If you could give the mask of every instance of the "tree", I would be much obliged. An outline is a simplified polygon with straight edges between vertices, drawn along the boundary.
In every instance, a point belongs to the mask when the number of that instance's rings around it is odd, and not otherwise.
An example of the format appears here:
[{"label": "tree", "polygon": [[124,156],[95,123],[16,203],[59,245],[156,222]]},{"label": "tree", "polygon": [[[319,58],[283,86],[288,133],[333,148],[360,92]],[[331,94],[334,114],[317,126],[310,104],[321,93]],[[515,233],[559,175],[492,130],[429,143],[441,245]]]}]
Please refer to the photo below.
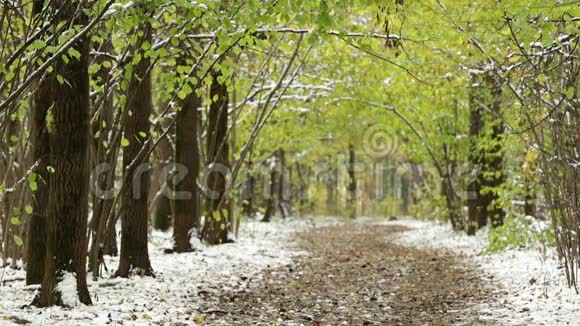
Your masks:
[{"label": "tree", "polygon": [[179,182],[175,185],[176,197],[174,202],[175,207],[174,224],[174,236],[175,244],[174,248],[176,252],[186,252],[191,250],[190,236],[195,227],[199,225],[199,213],[200,197],[196,181],[199,174],[199,166],[200,158],[198,140],[198,128],[200,116],[198,109],[201,105],[201,101],[194,91],[183,99],[178,101],[178,109],[176,119],[176,149],[175,151],[176,163],[184,168],[187,174],[183,180],[176,180]]},{"label": "tree", "polygon": [[476,230],[487,224],[487,219],[491,218],[493,227],[503,224],[504,212],[498,202],[497,188],[504,182],[505,176],[503,169],[503,151],[502,147],[503,135],[503,124],[500,110],[501,106],[501,89],[491,72],[483,72],[484,76],[474,75],[472,93],[470,97],[471,115],[471,124],[470,131],[471,141],[470,162],[473,166],[471,179],[468,188],[468,234],[474,234]]},{"label": "tree", "polygon": [[227,130],[228,132],[228,98],[227,85],[220,83],[220,74],[216,72],[212,74],[213,80],[210,91],[210,98],[214,99],[210,106],[208,116],[207,157],[208,164],[207,189],[206,199],[207,205],[207,215],[202,231],[202,239],[208,243],[213,245],[226,243],[228,240],[227,235],[228,231],[227,224],[228,219],[226,207],[229,172]]},{"label": "tree", "polygon": [[[148,198],[150,175],[146,157],[150,145],[146,140],[150,132],[150,126],[149,117],[152,113],[151,80],[151,61],[146,55],[142,55],[140,60],[134,65],[127,90],[125,111],[126,117],[124,126],[123,157],[124,184],[121,191],[122,209],[121,251],[119,265],[116,276],[127,277],[133,272],[137,272],[141,275],[153,275],[153,270],[150,262],[148,250]],[[152,41],[152,28],[150,23],[145,21],[141,30],[143,34],[137,43],[138,53],[144,49],[148,49]]]},{"label": "tree", "polygon": [[[32,303],[40,308],[56,304],[65,304],[56,285],[70,273],[75,277],[79,301],[84,304],[91,304],[91,300],[86,282],[86,264],[87,248],[86,237],[88,206],[89,174],[88,163],[89,127],[89,46],[87,37],[83,36],[72,45],[73,54],[66,64],[63,59],[55,63],[54,72],[59,82],[52,90],[51,105],[44,122],[48,127],[51,173],[49,177],[50,190],[47,211],[47,229],[46,256],[43,279],[40,291]],[[53,1],[50,5],[58,20],[65,23],[65,26],[84,25],[87,21],[86,15],[82,12],[83,8],[78,1]]]},{"label": "tree", "polygon": [[347,208],[350,218],[356,218],[357,192],[356,169],[355,170],[356,165],[355,150],[354,146],[351,142],[348,147],[348,170],[349,180],[347,188],[348,193]]},{"label": "tree", "polygon": [[50,189],[49,183],[50,177],[48,170],[50,155],[50,146],[48,128],[46,121],[47,113],[49,109],[54,101],[52,97],[53,91],[58,89],[58,85],[54,84],[54,76],[48,75],[41,80],[33,94],[31,113],[31,132],[32,160],[37,164],[34,172],[39,180],[37,187],[33,194],[31,219],[28,226],[27,249],[27,269],[26,282],[28,285],[33,284],[40,284],[43,278],[46,249],[46,234],[47,212]]}]

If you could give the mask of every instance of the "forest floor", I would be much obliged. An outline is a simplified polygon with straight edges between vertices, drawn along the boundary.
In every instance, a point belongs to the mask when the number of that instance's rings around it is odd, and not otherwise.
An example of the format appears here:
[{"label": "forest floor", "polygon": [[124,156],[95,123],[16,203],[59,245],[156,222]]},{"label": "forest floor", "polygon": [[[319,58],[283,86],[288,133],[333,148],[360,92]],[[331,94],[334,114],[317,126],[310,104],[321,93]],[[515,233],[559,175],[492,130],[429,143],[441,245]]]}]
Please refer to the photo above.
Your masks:
[{"label": "forest floor", "polygon": [[305,250],[310,254],[297,257],[294,265],[266,271],[259,284],[251,289],[242,289],[209,297],[203,302],[204,319],[212,324],[249,325],[253,324],[268,325],[275,323],[286,325],[341,325],[488,325],[486,321],[480,319],[474,306],[483,302],[495,299],[495,294],[482,285],[475,269],[459,257],[450,252],[427,249],[419,249],[394,243],[394,235],[411,229],[400,225],[339,224],[319,227],[298,233],[300,249]]},{"label": "forest floor", "polygon": [[164,254],[164,249],[171,247],[171,232],[151,232],[149,250],[156,277],[111,278],[119,261],[117,257],[107,257],[108,273],[95,282],[89,274],[89,288],[94,304],[87,307],[71,301],[70,307],[36,308],[29,306],[38,286],[25,286],[23,269],[0,268],[0,325],[28,324],[45,325],[341,325],[577,325],[580,314],[580,296],[566,286],[562,270],[551,248],[544,251],[512,249],[497,254],[480,254],[488,242],[486,229],[473,238],[453,232],[449,226],[426,221],[408,220],[389,221],[375,218],[359,218],[355,220],[331,218],[277,220],[271,223],[247,221],[241,225],[240,234],[234,243],[211,247],[195,242],[196,252],[181,254]]}]

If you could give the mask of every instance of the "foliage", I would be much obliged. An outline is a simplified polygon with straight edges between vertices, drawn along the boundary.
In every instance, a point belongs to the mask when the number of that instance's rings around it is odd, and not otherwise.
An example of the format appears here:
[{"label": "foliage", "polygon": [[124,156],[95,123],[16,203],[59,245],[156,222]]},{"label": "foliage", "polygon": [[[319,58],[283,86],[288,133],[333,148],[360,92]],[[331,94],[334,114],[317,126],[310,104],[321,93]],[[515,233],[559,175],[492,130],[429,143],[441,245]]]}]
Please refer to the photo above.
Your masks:
[{"label": "foliage", "polygon": [[554,245],[555,241],[553,229],[544,222],[535,220],[530,217],[514,217],[507,218],[502,226],[490,229],[489,234],[489,242],[488,246],[483,253],[489,253],[500,252],[510,248],[519,249],[531,249],[538,250],[545,252],[546,248]]}]

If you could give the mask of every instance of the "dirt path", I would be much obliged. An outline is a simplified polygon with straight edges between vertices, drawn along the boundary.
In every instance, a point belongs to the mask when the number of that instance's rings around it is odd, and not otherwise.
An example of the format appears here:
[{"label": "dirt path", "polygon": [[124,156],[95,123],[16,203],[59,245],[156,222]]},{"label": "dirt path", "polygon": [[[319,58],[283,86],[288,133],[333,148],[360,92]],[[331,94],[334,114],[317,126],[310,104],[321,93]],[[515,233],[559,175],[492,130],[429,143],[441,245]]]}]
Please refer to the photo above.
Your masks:
[{"label": "dirt path", "polygon": [[203,292],[202,309],[202,318],[207,324],[264,325],[341,325],[486,325],[471,307],[491,296],[480,283],[474,271],[457,257],[445,252],[413,249],[395,244],[390,240],[406,228],[396,225],[339,225],[321,227],[299,234],[302,249],[307,250],[310,255],[298,257],[293,266],[268,271],[252,286],[214,295]]}]

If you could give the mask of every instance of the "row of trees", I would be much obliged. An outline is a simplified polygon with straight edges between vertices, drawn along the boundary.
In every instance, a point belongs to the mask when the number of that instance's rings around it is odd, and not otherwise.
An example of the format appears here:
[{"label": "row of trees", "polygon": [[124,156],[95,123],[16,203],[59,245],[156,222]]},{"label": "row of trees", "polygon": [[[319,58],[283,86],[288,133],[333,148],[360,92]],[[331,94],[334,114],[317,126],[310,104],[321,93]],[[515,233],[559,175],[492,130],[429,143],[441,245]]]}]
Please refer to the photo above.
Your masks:
[{"label": "row of trees", "polygon": [[[577,196],[580,141],[578,122],[577,18],[569,13],[569,5],[531,6],[526,0],[507,3],[458,1],[430,4],[401,1],[248,1],[244,2],[134,1],[35,1],[1,2],[0,109],[2,120],[2,259],[17,269],[20,258],[26,262],[27,284],[43,284],[34,304],[44,306],[61,303],[55,285],[69,272],[77,278],[80,302],[91,303],[86,284],[87,267],[93,278],[102,275],[103,256],[121,254],[115,276],[154,275],[147,244],[150,226],[163,230],[173,229],[175,244],[168,252],[188,252],[194,235],[211,245],[229,242],[242,216],[262,215],[267,222],[276,214],[333,214],[434,215],[446,217],[455,228],[473,234],[485,225],[500,226],[505,219],[524,214],[551,217],[558,247],[573,285],[578,264],[579,201]],[[119,251],[116,227],[121,221]]]},{"label": "row of trees", "polygon": [[[0,84],[4,142],[2,245],[3,260],[16,268],[21,257],[26,261],[27,284],[43,284],[33,303],[39,307],[62,303],[57,284],[69,273],[76,277],[80,303],[91,304],[86,282],[87,268],[96,279],[102,272],[103,254],[117,254],[116,224],[121,221],[119,264],[115,276],[154,275],[148,251],[149,212],[155,212],[156,224],[167,226],[167,217],[171,216],[175,242],[173,252],[191,251],[190,238],[198,232],[203,241],[213,245],[228,242],[228,232],[233,230],[235,219],[229,200],[230,181],[234,179],[251,144],[301,68],[301,35],[312,31],[280,32],[281,36],[269,36],[269,31],[259,29],[249,16],[265,8],[256,2],[239,6],[224,2],[216,4],[172,3],[142,1],[119,4],[112,1],[35,1],[28,3],[2,3],[2,60]],[[243,119],[255,118],[251,136],[232,154],[230,139],[249,101],[261,103]],[[236,72],[233,67],[243,59],[247,70]],[[250,92],[236,98],[236,91]],[[155,167],[148,164],[155,157]],[[151,170],[155,176],[151,185]]]}]

